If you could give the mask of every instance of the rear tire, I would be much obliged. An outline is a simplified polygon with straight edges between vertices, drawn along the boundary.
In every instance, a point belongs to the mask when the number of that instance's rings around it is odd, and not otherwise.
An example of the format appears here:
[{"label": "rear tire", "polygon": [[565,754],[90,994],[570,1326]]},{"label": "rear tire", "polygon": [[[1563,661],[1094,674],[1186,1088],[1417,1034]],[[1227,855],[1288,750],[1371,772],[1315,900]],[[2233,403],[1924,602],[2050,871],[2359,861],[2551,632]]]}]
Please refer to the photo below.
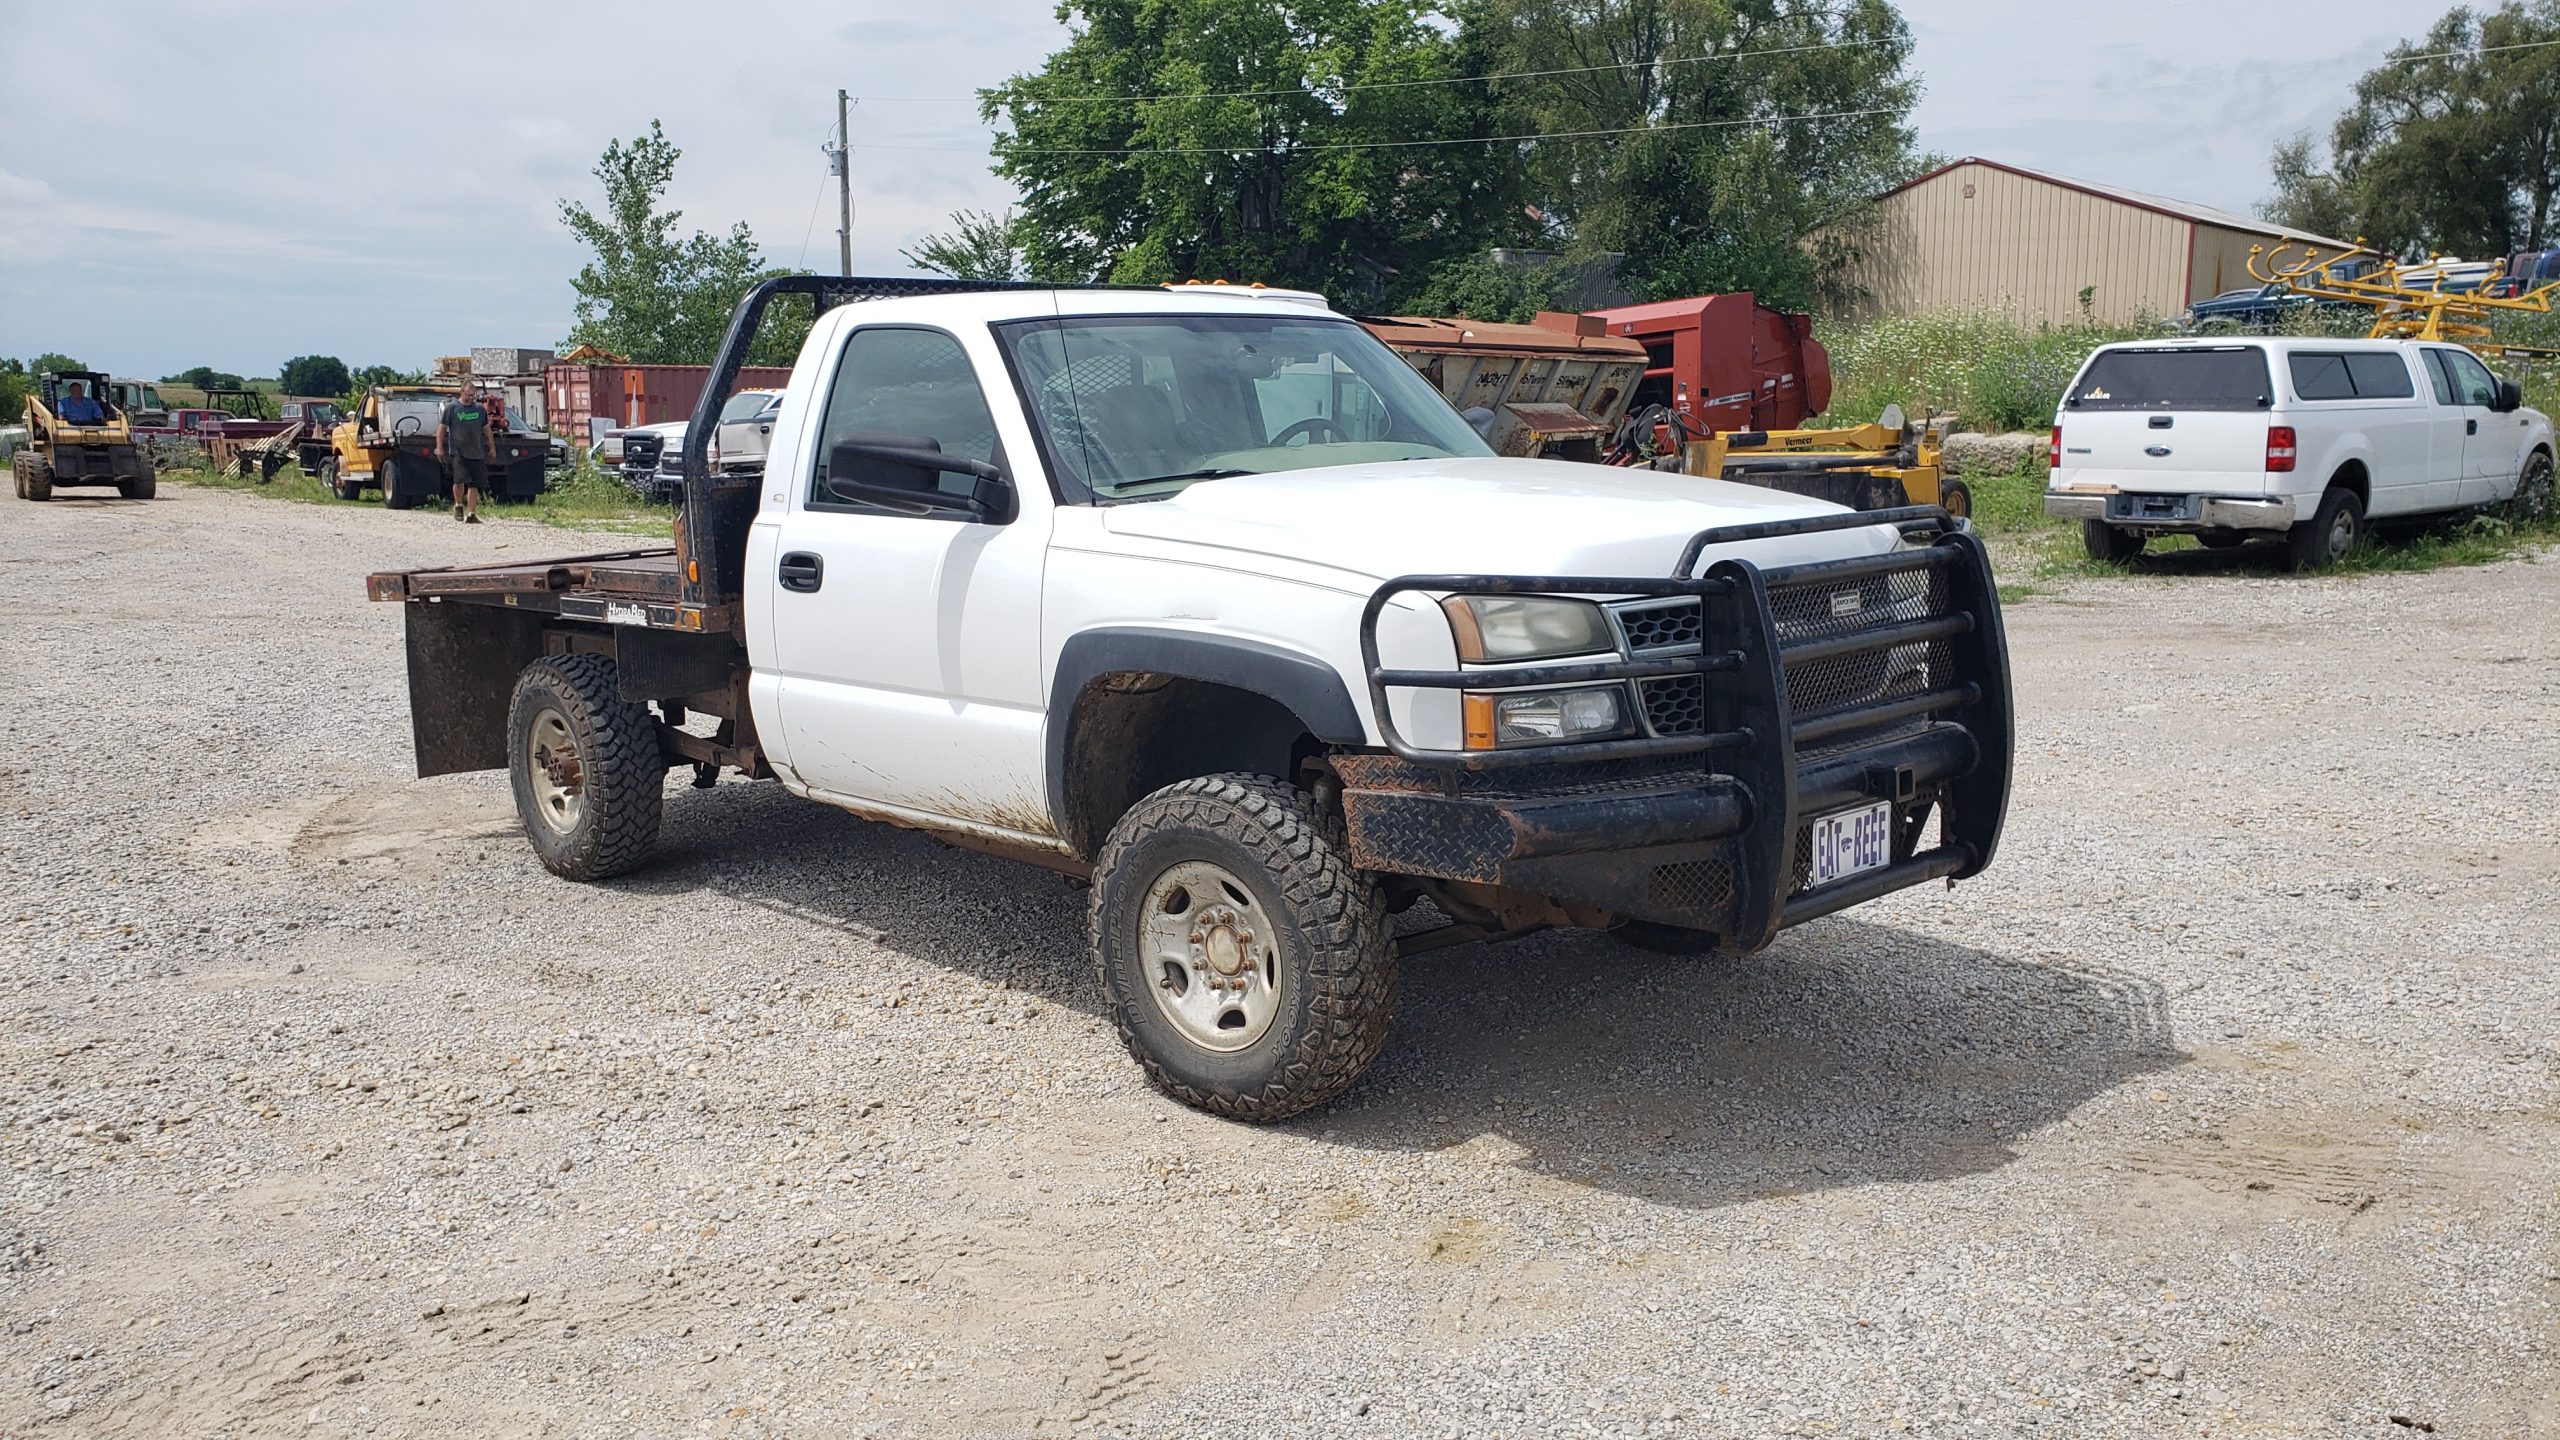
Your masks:
[{"label": "rear tire", "polygon": [[2362,505],[2352,493],[2338,486],[2327,489],[2311,520],[2296,525],[2287,532],[2287,566],[2296,572],[2329,568],[2350,553],[2364,539],[2364,518]]},{"label": "rear tire", "polygon": [[28,488],[26,462],[30,457],[24,454],[12,454],[11,461],[13,492],[17,498],[26,499]]},{"label": "rear tire", "polygon": [[399,485],[401,466],[399,452],[390,450],[377,465],[375,474],[382,491],[386,508],[393,510],[407,510],[414,507],[416,498],[401,493]]},{"label": "rear tire", "polygon": [[156,497],[156,475],[147,468],[141,476],[118,481],[117,486],[122,497],[129,500],[150,500]]},{"label": "rear tire", "polygon": [[1160,1089],[1186,1105],[1228,1118],[1268,1123],[1299,1113],[1349,1090],[1382,1049],[1394,1009],[1395,971],[1380,883],[1352,866],[1343,840],[1297,789],[1265,775],[1223,774],[1181,781],[1141,799],[1113,828],[1097,862],[1089,918],[1091,947],[1114,1023],[1126,1047]]},{"label": "rear tire", "polygon": [[2130,561],[2142,552],[2148,538],[2136,532],[2128,532],[2098,520],[2084,520],[2082,528],[2085,548],[2090,559],[2111,564],[2120,564]]},{"label": "rear tire", "polygon": [[646,705],[619,697],[613,662],[598,654],[549,655],[526,667],[516,684],[508,718],[509,769],[517,811],[528,839],[545,869],[572,880],[597,880],[624,873],[642,864],[653,850],[661,826],[665,764],[654,717]]},{"label": "rear tire", "polygon": [[1960,481],[1947,481],[1941,487],[1939,506],[1955,519],[1969,520],[1971,513],[1971,496],[1969,487]]}]

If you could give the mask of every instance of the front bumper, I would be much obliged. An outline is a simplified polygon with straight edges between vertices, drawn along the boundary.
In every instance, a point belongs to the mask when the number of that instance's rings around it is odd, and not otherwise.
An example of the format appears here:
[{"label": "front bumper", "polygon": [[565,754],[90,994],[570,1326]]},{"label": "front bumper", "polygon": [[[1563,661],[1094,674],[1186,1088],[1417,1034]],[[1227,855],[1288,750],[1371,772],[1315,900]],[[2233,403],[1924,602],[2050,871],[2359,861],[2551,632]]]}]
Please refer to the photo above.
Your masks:
[{"label": "front bumper", "polygon": [[2297,521],[2295,505],[2290,497],[2265,498],[2126,492],[2087,492],[2047,491],[2043,500],[2047,515],[2070,520],[2092,520],[2147,532],[2188,533],[2211,530],[2287,530]]},{"label": "front bumper", "polygon": [[[2005,643],[1987,557],[1978,539],[1949,526],[1931,544],[1887,555],[1766,570],[1730,559],[1697,578],[1414,576],[1390,582],[1372,598],[1363,634],[1374,708],[1391,752],[1335,756],[1354,863],[1381,872],[1490,885],[1713,933],[1729,950],[1757,950],[1785,927],[1925,880],[1970,877],[1990,862],[2005,815],[2013,728]],[[1701,643],[1688,655],[1489,671],[1396,671],[1377,664],[1375,620],[1389,596],[1402,592],[1690,595],[1700,607]],[[1424,751],[1396,734],[1386,692],[1393,688],[1503,688],[1610,679],[1698,686],[1703,695],[1683,733],[1528,751]],[[1892,851],[1885,867],[1816,888],[1810,885],[1812,820],[1877,800],[1893,806]],[[1948,526],[1943,512],[1910,508],[1710,531],[1694,540],[1678,574],[1688,575],[1705,546],[1764,534],[1852,528],[1894,521]]]}]

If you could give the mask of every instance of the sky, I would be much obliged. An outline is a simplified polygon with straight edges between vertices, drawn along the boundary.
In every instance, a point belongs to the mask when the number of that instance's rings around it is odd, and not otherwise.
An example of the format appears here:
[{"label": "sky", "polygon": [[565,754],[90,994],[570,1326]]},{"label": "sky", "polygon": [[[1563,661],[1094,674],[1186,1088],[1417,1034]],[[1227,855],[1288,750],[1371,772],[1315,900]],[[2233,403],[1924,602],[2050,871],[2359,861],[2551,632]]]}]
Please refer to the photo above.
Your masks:
[{"label": "sky", "polygon": [[[836,194],[820,147],[833,130],[836,88],[853,92],[856,272],[909,273],[900,253],[961,208],[1002,209],[1012,192],[989,172],[972,92],[1037,65],[1067,34],[1044,0],[767,1],[747,11],[644,0],[460,9],[273,3],[219,10],[142,0],[107,7],[0,0],[11,80],[0,92],[0,356],[63,351],[98,369],[157,378],[197,364],[262,377],[301,353],[413,368],[476,345],[552,346],[568,328],[581,252],[557,221],[561,197],[600,198],[590,172],[606,143],[660,122],[684,152],[669,199],[691,230],[747,221],[773,263],[829,270],[835,264]],[[2360,74],[2439,11],[2343,0],[2318,11],[2217,0],[1906,0],[1924,97],[1913,114],[1920,145],[2247,212],[2267,194],[2267,152],[2292,132],[2325,132]]]}]

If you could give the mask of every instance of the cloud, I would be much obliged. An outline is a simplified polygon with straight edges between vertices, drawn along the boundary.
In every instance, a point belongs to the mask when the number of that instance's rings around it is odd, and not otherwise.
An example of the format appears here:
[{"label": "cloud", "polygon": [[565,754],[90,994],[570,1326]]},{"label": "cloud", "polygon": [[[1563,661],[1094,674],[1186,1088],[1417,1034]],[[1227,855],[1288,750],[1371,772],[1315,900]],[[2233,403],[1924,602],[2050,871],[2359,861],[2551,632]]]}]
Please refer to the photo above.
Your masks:
[{"label": "cloud", "polygon": [[[1013,192],[988,171],[973,93],[1038,65],[1068,34],[1047,5],[1014,0],[938,0],[932,5],[781,0],[747,13],[666,0],[473,12],[466,18],[311,0],[272,0],[217,23],[154,7],[14,7],[9,22],[10,83],[0,89],[0,135],[43,138],[0,159],[0,355],[59,349],[129,372],[161,374],[199,362],[259,374],[297,352],[408,363],[478,344],[549,344],[566,329],[580,253],[556,222],[560,198],[598,199],[591,169],[608,140],[642,134],[654,117],[684,152],[671,197],[689,227],[719,231],[743,219],[776,261],[833,268],[836,200],[818,144],[834,130],[836,89],[853,91],[856,268],[902,273],[900,253],[959,209],[1003,209]],[[2240,209],[2262,196],[2269,147],[2293,130],[2324,128],[2360,72],[2422,22],[2374,0],[2329,5],[2309,32],[2297,12],[2208,0],[2092,0],[2086,13],[2040,0],[1935,0],[1908,5],[1926,94],[1916,115],[1921,144]],[[55,63],[73,55],[112,55],[113,63]]]}]

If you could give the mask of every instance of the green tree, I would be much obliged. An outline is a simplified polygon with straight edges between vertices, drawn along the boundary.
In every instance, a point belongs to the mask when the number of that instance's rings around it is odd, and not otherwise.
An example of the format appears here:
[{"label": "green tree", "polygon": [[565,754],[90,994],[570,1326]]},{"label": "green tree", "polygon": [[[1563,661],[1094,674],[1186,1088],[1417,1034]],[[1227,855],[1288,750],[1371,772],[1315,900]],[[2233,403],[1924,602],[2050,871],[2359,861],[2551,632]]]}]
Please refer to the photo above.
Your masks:
[{"label": "green tree", "polygon": [[0,357],[0,424],[16,424],[24,413],[24,402],[34,386],[26,364],[13,358]]},{"label": "green tree", "polygon": [[199,390],[222,388],[231,389],[245,388],[246,383],[242,377],[236,374],[216,370],[208,366],[199,365],[163,378],[163,383],[181,384]]},{"label": "green tree", "polygon": [[26,369],[29,374],[39,376],[46,374],[74,371],[84,371],[89,368],[80,361],[59,352],[43,352],[27,362]]},{"label": "green tree", "polygon": [[[604,189],[602,214],[571,198],[558,202],[561,221],[594,255],[573,280],[575,321],[563,348],[588,343],[643,363],[707,363],[713,360],[735,304],[754,284],[781,271],[767,268],[749,226],[739,221],[721,236],[698,231],[679,237],[681,211],[660,209],[681,153],[653,119],[645,136],[609,143],[593,173]],[[768,319],[750,359],[760,363],[784,363],[796,352],[807,321],[796,315]]]},{"label": "green tree", "polygon": [[971,280],[1014,280],[1025,275],[1018,214],[1009,208],[1001,214],[963,209],[952,214],[952,230],[926,234],[914,248],[899,252],[913,265],[948,277]]},{"label": "green tree", "polygon": [[2316,141],[2306,131],[2277,144],[2270,161],[2277,193],[2257,208],[2264,218],[2293,229],[2336,238],[2352,238],[2363,230],[2358,201],[2334,171],[2322,167]]},{"label": "green tree", "polygon": [[427,377],[423,370],[402,370],[392,366],[376,364],[354,368],[350,373],[348,383],[343,392],[343,404],[351,411],[360,404],[368,388],[377,385],[410,384],[423,383]]},{"label": "green tree", "polygon": [[297,356],[284,363],[278,376],[280,392],[288,395],[319,396],[343,394],[351,385],[351,375],[344,363],[334,356]]},{"label": "green tree", "polygon": [[1497,84],[1507,129],[1550,136],[1526,150],[1529,186],[1539,209],[1586,249],[1623,253],[1619,281],[1645,299],[1749,288],[1780,307],[1806,307],[1823,298],[1829,274],[1854,254],[1855,232],[1832,230],[1813,246],[1804,237],[1919,170],[1907,116],[1920,88],[1906,67],[1912,44],[1901,16],[1888,0],[1488,0],[1476,19],[1499,71],[1521,77]]},{"label": "green tree", "polygon": [[1255,0],[1064,0],[1057,12],[1074,33],[1039,69],[981,93],[984,117],[1005,126],[994,143],[995,168],[1022,192],[1022,262],[1033,276],[1135,282],[1220,278],[1320,289],[1350,304],[1411,283],[1448,258],[1527,236],[1519,213],[1515,148],[1491,142],[1494,104],[1484,85],[1431,83],[1470,74],[1483,59],[1466,28],[1420,0],[1305,0],[1282,7]]},{"label": "green tree", "polygon": [[2271,218],[2342,237],[2361,235],[2386,252],[2410,255],[2438,252],[2493,258],[2560,243],[2554,196],[2560,196],[2560,44],[2560,0],[2512,0],[2492,11],[2455,7],[2417,40],[2402,43],[2357,82],[2353,100],[2330,134],[2331,169],[2320,170],[2307,139],[2288,141],[2273,154],[2274,197],[2261,208]]}]

